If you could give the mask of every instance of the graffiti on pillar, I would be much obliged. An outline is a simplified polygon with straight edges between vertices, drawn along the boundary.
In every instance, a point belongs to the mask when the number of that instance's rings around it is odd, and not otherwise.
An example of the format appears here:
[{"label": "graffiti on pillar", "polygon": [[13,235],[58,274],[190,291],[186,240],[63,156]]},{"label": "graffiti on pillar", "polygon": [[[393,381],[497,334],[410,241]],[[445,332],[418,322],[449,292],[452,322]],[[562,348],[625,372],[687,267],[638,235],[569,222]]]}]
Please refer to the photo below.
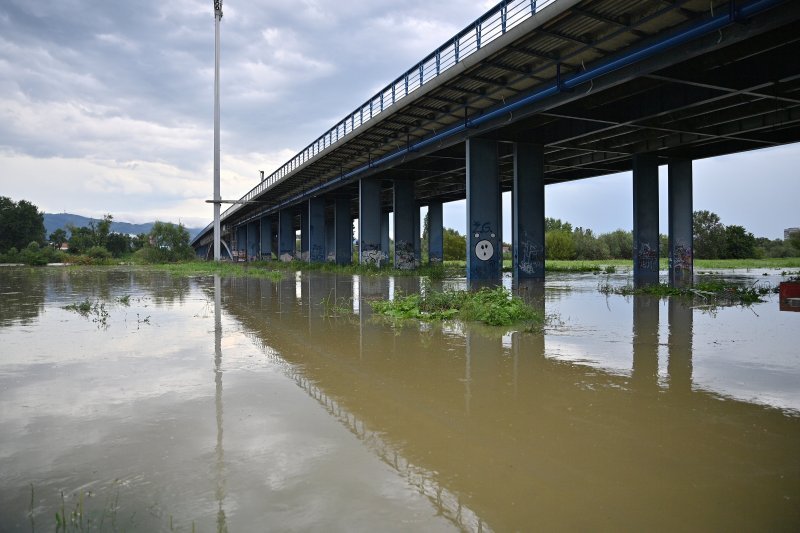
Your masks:
[{"label": "graffiti on pillar", "polygon": [[670,263],[670,268],[677,273],[686,271],[691,273],[693,266],[693,256],[691,248],[682,244],[677,244],[673,249],[669,259]]},{"label": "graffiti on pillar", "polygon": [[652,249],[648,243],[639,243],[637,259],[638,268],[643,271],[647,271],[658,272],[659,266],[658,251]]},{"label": "graffiti on pillar", "polygon": [[328,262],[335,262],[336,258],[336,256],[335,251],[331,251],[327,253],[327,257],[326,258]]},{"label": "graffiti on pillar", "polygon": [[471,275],[479,279],[488,279],[497,275],[500,271],[500,264],[498,260],[502,255],[494,248],[498,238],[490,222],[483,222],[473,221],[471,237],[476,244],[471,252],[476,259],[470,267]]},{"label": "graffiti on pillar", "polygon": [[290,262],[294,259],[292,254],[288,252],[284,252],[284,253],[280,255],[280,260],[283,262]]},{"label": "graffiti on pillar", "polygon": [[312,244],[310,251],[310,258],[312,262],[322,262],[326,259],[324,247],[318,244]]},{"label": "graffiti on pillar", "polygon": [[417,260],[415,252],[414,243],[412,242],[401,240],[395,242],[395,249],[396,267],[399,269],[412,269],[417,267]]},{"label": "graffiti on pillar", "polygon": [[536,274],[541,274],[544,270],[544,245],[525,239],[524,236],[519,245],[518,266],[520,272],[531,275]]},{"label": "graffiti on pillar", "polygon": [[362,244],[361,258],[361,264],[368,265],[373,265],[379,267],[387,260],[387,254],[380,249],[380,246],[367,244]]}]

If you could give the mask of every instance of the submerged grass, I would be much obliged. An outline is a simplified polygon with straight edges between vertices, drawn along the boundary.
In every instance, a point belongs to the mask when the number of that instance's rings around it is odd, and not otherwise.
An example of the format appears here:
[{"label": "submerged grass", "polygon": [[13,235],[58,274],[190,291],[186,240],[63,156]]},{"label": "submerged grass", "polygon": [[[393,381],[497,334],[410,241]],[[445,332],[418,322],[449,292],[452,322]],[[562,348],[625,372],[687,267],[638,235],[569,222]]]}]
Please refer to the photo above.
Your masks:
[{"label": "submerged grass", "polygon": [[691,287],[673,287],[667,284],[660,283],[641,287],[634,287],[630,285],[620,286],[614,286],[608,280],[601,282],[598,288],[602,293],[607,294],[631,295],[644,294],[660,297],[669,297],[673,296],[699,298],[712,305],[749,305],[764,301],[762,297],[772,292],[771,287],[757,283],[750,285],[739,284],[711,278],[702,278]]},{"label": "submerged grass", "polygon": [[507,326],[523,322],[542,324],[544,317],[518,297],[513,295],[505,288],[499,287],[494,289],[486,288],[475,291],[452,290],[438,291],[427,289],[421,294],[396,294],[393,300],[378,300],[370,302],[374,311],[389,318],[398,319],[413,319],[431,321],[457,319],[469,322],[473,321],[495,326]]}]

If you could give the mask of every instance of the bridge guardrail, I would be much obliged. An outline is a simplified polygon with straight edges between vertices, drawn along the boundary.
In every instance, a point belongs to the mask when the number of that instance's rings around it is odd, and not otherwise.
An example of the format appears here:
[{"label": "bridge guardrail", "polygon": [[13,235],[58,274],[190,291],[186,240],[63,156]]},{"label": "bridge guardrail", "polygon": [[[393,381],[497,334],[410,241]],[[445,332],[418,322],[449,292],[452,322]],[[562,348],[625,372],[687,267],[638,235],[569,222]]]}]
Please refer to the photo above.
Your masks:
[{"label": "bridge guardrail", "polygon": [[[488,43],[493,41],[543,8],[559,0],[503,0],[490,10],[416,64],[302,150],[295,156],[267,177],[242,197],[240,201],[247,202],[279,182],[293,171],[325,149],[341,141],[363,124],[456,65]],[[235,204],[223,211],[222,218],[234,213],[243,204]]]}]

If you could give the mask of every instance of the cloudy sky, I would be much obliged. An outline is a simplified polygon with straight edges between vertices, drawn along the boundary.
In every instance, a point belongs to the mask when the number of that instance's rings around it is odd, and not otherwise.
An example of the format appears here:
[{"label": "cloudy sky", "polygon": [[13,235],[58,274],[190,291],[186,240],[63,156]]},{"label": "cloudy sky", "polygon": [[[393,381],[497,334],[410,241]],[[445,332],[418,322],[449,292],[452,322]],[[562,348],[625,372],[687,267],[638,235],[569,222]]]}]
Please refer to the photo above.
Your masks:
[{"label": "cloudy sky", "polygon": [[[31,201],[47,212],[68,212],[97,217],[109,212],[120,221],[143,222],[158,219],[202,227],[210,221],[212,210],[204,201],[212,196],[214,21],[212,0],[115,0],[0,0],[0,195]],[[482,0],[404,0],[225,0],[222,27],[222,197],[238,198],[257,183],[260,170],[272,171],[388,83],[495,3]],[[800,226],[799,145],[695,162],[695,208],[716,211],[726,224],[742,224],[759,236],[778,238],[785,227]],[[600,232],[632,227],[631,180],[629,173],[547,188],[547,214]],[[445,206],[445,225],[464,230],[463,202]],[[665,198],[662,202],[662,232],[666,232]]]}]

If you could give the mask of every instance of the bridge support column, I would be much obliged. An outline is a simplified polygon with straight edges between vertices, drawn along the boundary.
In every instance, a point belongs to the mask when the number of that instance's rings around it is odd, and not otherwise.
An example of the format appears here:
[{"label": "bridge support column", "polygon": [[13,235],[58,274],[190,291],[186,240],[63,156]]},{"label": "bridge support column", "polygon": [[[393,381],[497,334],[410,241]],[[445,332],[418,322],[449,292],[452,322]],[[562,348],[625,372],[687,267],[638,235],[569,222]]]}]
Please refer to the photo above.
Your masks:
[{"label": "bridge support column", "polygon": [[335,257],[335,263],[338,265],[348,265],[352,263],[352,245],[353,239],[352,230],[353,222],[351,217],[349,201],[338,197],[335,201],[334,212],[334,223],[335,231],[333,248]]},{"label": "bridge support column", "polygon": [[289,209],[284,209],[279,212],[278,247],[278,256],[281,261],[286,262],[290,262],[294,257],[296,245],[294,226],[294,213]]},{"label": "bridge support column", "polygon": [[272,225],[272,221],[269,217],[260,218],[260,249],[261,259],[271,260],[272,256],[272,238],[273,232]]},{"label": "bridge support column", "polygon": [[248,261],[255,260],[258,258],[260,245],[260,225],[258,221],[252,221],[247,224],[247,257]]},{"label": "bridge support column", "polygon": [[382,224],[381,201],[380,195],[381,191],[381,181],[374,178],[364,178],[359,181],[359,264],[369,264],[380,267],[386,262],[386,252],[382,250]]},{"label": "bridge support column", "polygon": [[315,197],[308,200],[309,236],[308,235],[309,248],[309,262],[325,262],[326,258],[325,250],[326,244],[325,204],[323,197]]},{"label": "bridge support column", "polygon": [[382,264],[384,265],[388,264],[390,249],[390,211],[381,211],[381,250],[384,255],[384,260]]},{"label": "bridge support column", "polygon": [[501,197],[498,164],[497,142],[492,140],[477,138],[469,138],[466,143],[467,244],[467,279],[468,283],[495,282],[501,278],[502,260],[502,234]]},{"label": "bridge support column", "polygon": [[416,267],[416,260],[414,244],[414,224],[413,211],[415,206],[414,195],[414,182],[403,180],[395,180],[393,188],[394,230],[394,267],[400,269],[412,269]]},{"label": "bridge support column", "polygon": [[420,266],[422,262],[421,249],[421,225],[420,206],[413,202],[413,211],[412,213],[414,225],[414,254],[416,266]]},{"label": "bridge support column", "polygon": [[428,207],[428,256],[430,264],[441,264],[443,261],[443,206],[442,202],[431,202]]},{"label": "bridge support column", "polygon": [[669,277],[671,286],[683,286],[690,285],[693,280],[693,187],[692,160],[670,159],[668,165],[668,226],[669,248]]},{"label": "bridge support column", "polygon": [[245,225],[237,226],[235,230],[235,239],[236,243],[235,248],[237,253],[237,257],[240,257],[242,255],[246,255],[247,241],[247,228],[246,223]]},{"label": "bridge support column", "polygon": [[335,241],[336,243],[335,234],[335,219],[329,219],[325,218],[325,260],[328,262],[335,262]]},{"label": "bridge support column", "polygon": [[513,278],[516,282],[528,280],[540,280],[545,278],[545,248],[544,163],[543,147],[540,145],[518,143],[514,144],[514,165],[512,203]]},{"label": "bridge support column", "polygon": [[309,209],[308,205],[304,205],[300,210],[300,250],[299,259],[305,262],[309,262],[310,252],[309,246],[310,244]]},{"label": "bridge support column", "polygon": [[660,237],[659,233],[658,158],[652,154],[634,154],[633,161],[633,238],[634,285],[646,285],[658,283]]}]

